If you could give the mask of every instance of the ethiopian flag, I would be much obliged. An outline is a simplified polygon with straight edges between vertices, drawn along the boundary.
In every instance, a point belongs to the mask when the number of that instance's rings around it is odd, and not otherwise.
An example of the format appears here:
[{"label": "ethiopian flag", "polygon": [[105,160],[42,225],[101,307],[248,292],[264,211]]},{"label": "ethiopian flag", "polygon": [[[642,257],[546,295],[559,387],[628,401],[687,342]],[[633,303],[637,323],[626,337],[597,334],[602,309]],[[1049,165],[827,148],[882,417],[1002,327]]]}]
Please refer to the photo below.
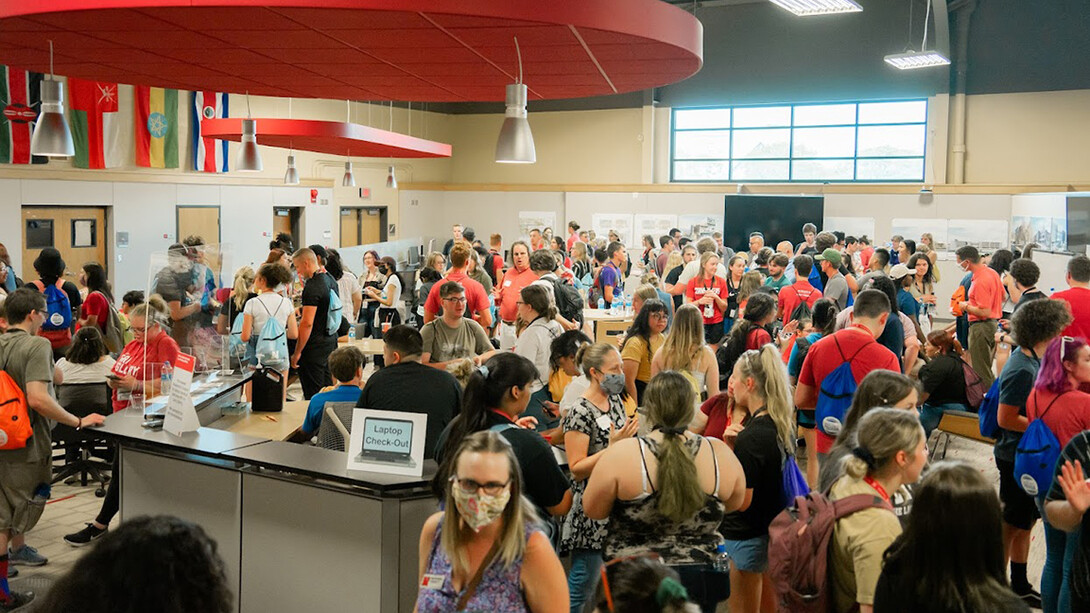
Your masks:
[{"label": "ethiopian flag", "polygon": [[143,167],[166,168],[179,168],[178,117],[178,90],[137,85],[134,89],[135,152],[136,164]]}]

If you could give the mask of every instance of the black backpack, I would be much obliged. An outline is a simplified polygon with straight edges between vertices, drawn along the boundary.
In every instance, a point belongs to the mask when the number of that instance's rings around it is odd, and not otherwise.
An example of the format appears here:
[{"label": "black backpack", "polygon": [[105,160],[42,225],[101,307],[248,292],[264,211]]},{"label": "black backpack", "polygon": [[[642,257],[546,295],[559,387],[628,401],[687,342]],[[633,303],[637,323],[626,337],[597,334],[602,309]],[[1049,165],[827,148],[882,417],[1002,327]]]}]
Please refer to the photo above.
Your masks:
[{"label": "black backpack", "polygon": [[560,315],[571,322],[583,323],[583,300],[578,290],[572,285],[564,282],[558,278],[549,279],[553,286],[554,294],[556,305]]}]

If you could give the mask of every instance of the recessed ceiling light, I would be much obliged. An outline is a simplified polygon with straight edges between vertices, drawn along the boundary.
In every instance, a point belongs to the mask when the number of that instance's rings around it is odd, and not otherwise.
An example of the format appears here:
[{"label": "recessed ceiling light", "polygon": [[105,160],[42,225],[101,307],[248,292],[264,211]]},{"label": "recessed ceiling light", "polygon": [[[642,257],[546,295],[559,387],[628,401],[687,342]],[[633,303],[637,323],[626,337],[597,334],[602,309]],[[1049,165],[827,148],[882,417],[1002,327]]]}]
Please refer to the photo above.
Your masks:
[{"label": "recessed ceiling light", "polygon": [[854,12],[859,12],[864,9],[853,0],[769,0],[775,4],[789,11],[798,16],[807,16]]}]

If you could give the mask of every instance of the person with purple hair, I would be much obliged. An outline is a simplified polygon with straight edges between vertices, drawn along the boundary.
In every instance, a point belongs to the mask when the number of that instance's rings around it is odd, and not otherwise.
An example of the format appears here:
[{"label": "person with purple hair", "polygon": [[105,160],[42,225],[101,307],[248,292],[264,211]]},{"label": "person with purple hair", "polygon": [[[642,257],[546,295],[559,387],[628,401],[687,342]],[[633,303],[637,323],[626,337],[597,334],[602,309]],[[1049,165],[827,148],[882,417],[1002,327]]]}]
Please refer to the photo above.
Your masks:
[{"label": "person with purple hair", "polygon": [[[1080,389],[1090,383],[1090,347],[1085,339],[1078,337],[1062,336],[1053,339],[1045,350],[1032,393],[1027,400],[1027,415],[1031,421],[1040,418],[1058,439],[1062,448],[1081,432],[1090,429],[1090,395]],[[1078,531],[1068,533],[1051,524],[1043,512],[1046,541],[1046,556],[1041,583],[1042,602],[1045,611],[1069,611],[1071,570],[1079,539]]]}]

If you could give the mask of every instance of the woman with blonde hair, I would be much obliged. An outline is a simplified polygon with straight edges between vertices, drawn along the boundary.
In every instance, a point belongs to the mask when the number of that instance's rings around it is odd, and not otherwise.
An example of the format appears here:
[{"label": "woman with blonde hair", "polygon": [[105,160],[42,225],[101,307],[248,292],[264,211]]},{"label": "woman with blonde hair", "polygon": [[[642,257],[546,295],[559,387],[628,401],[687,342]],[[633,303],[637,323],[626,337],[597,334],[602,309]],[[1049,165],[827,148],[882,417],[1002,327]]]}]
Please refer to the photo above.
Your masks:
[{"label": "woman with blonde hair", "polygon": [[767,344],[758,349],[745,351],[735,363],[731,378],[736,406],[743,409],[746,418],[740,423],[732,423],[724,436],[736,435],[734,450],[743,470],[746,487],[744,502],[739,510],[725,517],[720,530],[726,540],[726,550],[732,561],[730,611],[743,613],[774,609],[773,596],[768,574],[768,560],[769,524],[786,507],[783,480],[784,468],[795,453],[796,427],[790,388],[782,358],[774,346]]},{"label": "woman with blonde hair", "polygon": [[837,520],[830,545],[829,574],[832,578],[833,610],[842,613],[858,609],[862,613],[872,613],[877,584],[881,571],[883,554],[902,532],[901,525],[891,506],[890,494],[906,484],[915,483],[927,461],[927,449],[922,427],[915,412],[892,408],[878,408],[870,411],[860,420],[857,433],[857,445],[841,464],[842,475],[831,487],[829,498],[834,501],[857,495],[865,495],[874,498],[874,506],[857,512]]},{"label": "woman with blonde hair", "polygon": [[720,390],[718,365],[713,351],[705,342],[703,319],[699,310],[694,304],[681,305],[675,314],[673,323],[663,345],[654,355],[651,366],[651,377],[665,370],[677,370],[690,379],[699,398],[705,392],[708,398],[717,395]]},{"label": "woman with blonde hair", "polygon": [[249,266],[243,266],[235,272],[232,288],[229,299],[222,304],[216,323],[217,332],[221,335],[229,334],[238,315],[241,314],[247,301],[256,295],[252,288],[255,276],[255,270]]},{"label": "woman with blonde hair", "polygon": [[510,444],[497,432],[484,431],[469,435],[459,447],[453,459],[451,475],[444,487],[445,510],[430,516],[422,530],[419,547],[420,586],[415,609],[416,613],[442,613],[459,610],[548,613],[562,613],[569,608],[563,568],[548,539],[538,526],[538,518],[532,504],[522,496],[521,472]]},{"label": "woman with blonde hair", "polygon": [[585,601],[589,598],[603,561],[602,554],[608,529],[608,521],[591,519],[584,511],[582,500],[587,481],[606,448],[621,440],[634,436],[638,427],[638,419],[626,417],[622,396],[626,383],[620,354],[614,344],[596,343],[578,348],[576,360],[591,383],[580,400],[563,419],[562,426],[574,493],[572,508],[566,518],[562,532],[564,548],[571,551],[572,561],[568,580],[572,613],[581,612]]},{"label": "woman with blonde hair", "polygon": [[717,253],[713,251],[706,251],[700,256],[699,273],[688,281],[684,294],[686,303],[698,306],[702,314],[706,343],[717,343],[724,334],[724,322],[728,305],[727,296],[728,292],[725,281],[716,274],[720,259]]},{"label": "woman with blonde hair", "polygon": [[692,599],[710,612],[725,595],[726,578],[713,572],[714,555],[722,541],[719,529],[725,513],[738,509],[743,503],[746,485],[742,469],[734,455],[722,440],[702,437],[686,430],[695,399],[692,388],[685,376],[673,371],[664,371],[653,378],[646,390],[646,410],[651,432],[645,436],[617,442],[603,454],[592,474],[584,496],[586,513],[593,518],[610,518],[610,530],[606,542],[606,557],[612,559],[652,552],[679,573],[681,582]]},{"label": "woman with blonde hair", "polygon": [[[674,250],[668,255],[664,265],[663,288],[667,293],[673,294],[674,285],[678,283],[680,276],[684,269],[685,260],[683,258],[687,252],[690,256],[690,260],[695,258],[696,251],[694,247],[687,246],[682,250]],[[683,304],[683,296],[679,294],[672,296],[674,311]]]},{"label": "woman with blonde hair", "polygon": [[737,300],[738,302],[738,315],[735,319],[742,316],[749,298],[763,286],[764,278],[759,271],[751,271],[744,274],[738,286]]},{"label": "woman with blonde hair", "polygon": [[572,244],[571,252],[572,268],[573,275],[579,286],[586,287],[592,284],[593,280],[591,277],[593,269],[588,253],[586,244],[582,242],[578,241]]}]

